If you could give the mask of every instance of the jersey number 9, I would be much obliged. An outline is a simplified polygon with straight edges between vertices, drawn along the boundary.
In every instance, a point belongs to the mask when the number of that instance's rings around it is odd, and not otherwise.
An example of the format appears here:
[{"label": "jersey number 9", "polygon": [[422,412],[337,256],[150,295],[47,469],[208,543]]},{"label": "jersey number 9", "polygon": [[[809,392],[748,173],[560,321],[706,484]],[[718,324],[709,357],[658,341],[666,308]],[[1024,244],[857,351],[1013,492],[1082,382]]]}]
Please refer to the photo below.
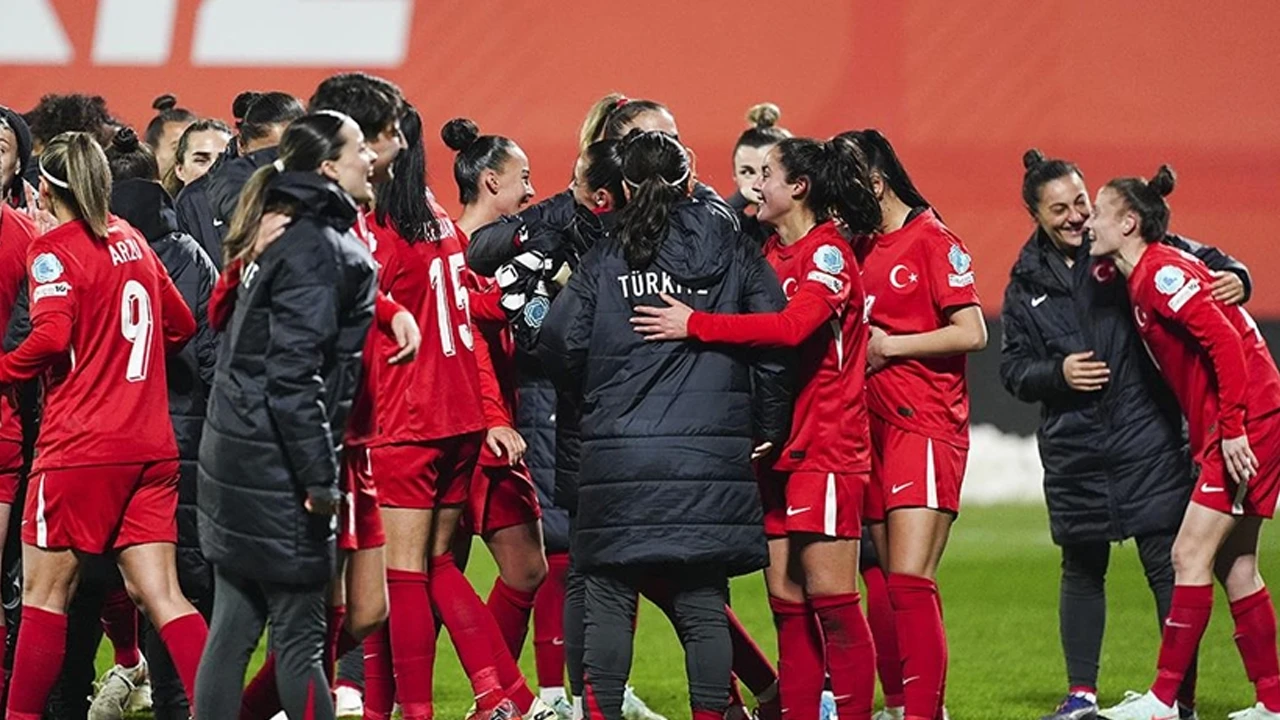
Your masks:
[{"label": "jersey number 9", "polygon": [[124,285],[121,301],[121,332],[131,346],[126,372],[127,382],[140,382],[147,379],[152,344],[153,324],[153,316],[151,299],[145,287],[135,280],[129,280]]}]

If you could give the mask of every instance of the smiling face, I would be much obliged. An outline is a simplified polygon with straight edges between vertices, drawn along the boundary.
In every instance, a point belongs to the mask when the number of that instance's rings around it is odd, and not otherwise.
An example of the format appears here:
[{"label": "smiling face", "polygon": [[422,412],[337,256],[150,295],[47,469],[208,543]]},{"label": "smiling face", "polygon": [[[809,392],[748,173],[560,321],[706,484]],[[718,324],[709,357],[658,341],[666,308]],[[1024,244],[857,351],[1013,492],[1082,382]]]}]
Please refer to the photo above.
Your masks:
[{"label": "smiling face", "polygon": [[1039,200],[1034,213],[1037,222],[1058,248],[1065,250],[1079,248],[1083,242],[1086,224],[1094,211],[1091,205],[1083,179],[1078,174],[1073,173],[1045,182],[1039,190]]},{"label": "smiling face", "polygon": [[796,178],[801,182],[788,182],[786,169],[782,164],[776,145],[766,153],[761,168],[761,173],[753,187],[760,199],[757,217],[760,221],[776,224],[779,219],[796,210],[802,203],[797,198],[802,196],[806,181]]},{"label": "smiling face", "polygon": [[179,179],[185,184],[189,184],[206,174],[216,159],[224,151],[230,140],[230,136],[215,128],[190,134],[187,139],[187,149],[184,158],[174,168]]},{"label": "smiling face", "polygon": [[760,203],[760,196],[755,187],[757,179],[760,175],[765,156],[772,146],[754,147],[744,145],[737,148],[734,154],[734,173],[738,191],[751,203]]},{"label": "smiling face", "polygon": [[1105,186],[1098,192],[1093,212],[1085,224],[1093,239],[1089,254],[1096,257],[1115,254],[1138,238],[1139,223],[1135,214],[1124,202],[1120,195],[1110,188]]},{"label": "smiling face", "polygon": [[336,160],[327,160],[321,165],[320,172],[338,184],[360,204],[367,204],[373,201],[374,195],[372,180],[375,162],[379,155],[366,143],[358,125],[348,119],[339,134],[343,141],[341,152]]},{"label": "smiling face", "polygon": [[534,195],[534,189],[530,181],[530,170],[528,158],[521,148],[513,143],[510,148],[507,159],[503,164],[500,172],[486,171],[485,182],[494,196],[495,209],[503,215],[514,215],[527,205]]}]

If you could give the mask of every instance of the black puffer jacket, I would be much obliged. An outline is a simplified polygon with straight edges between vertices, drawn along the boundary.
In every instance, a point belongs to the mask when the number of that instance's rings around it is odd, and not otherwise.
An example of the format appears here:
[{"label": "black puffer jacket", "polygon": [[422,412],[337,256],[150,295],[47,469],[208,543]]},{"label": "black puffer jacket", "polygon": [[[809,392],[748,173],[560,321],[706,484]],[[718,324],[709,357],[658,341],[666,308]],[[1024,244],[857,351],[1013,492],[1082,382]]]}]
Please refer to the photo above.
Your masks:
[{"label": "black puffer jacket", "polygon": [[791,409],[786,380],[787,368],[777,355],[689,343],[647,343],[629,324],[636,304],[659,304],[658,291],[670,292],[698,309],[726,313],[775,312],[785,304],[776,278],[753,243],[739,233],[736,222],[725,208],[691,198],[674,208],[668,232],[655,260],[644,272],[630,272],[618,240],[607,238],[590,251],[551,307],[539,339],[538,357],[561,391],[581,393],[581,471],[573,556],[583,570],[651,563],[718,563],[735,575],[760,568],[767,562],[759,495],[749,458],[755,440],[783,441]]},{"label": "black puffer jacket", "polygon": [[113,185],[110,210],[142,232],[159,258],[196,319],[197,333],[182,351],[167,357],[167,371],[170,416],[174,426],[180,461],[178,520],[178,565],[184,591],[189,597],[205,597],[212,589],[211,576],[200,550],[197,522],[197,462],[210,385],[213,380],[217,351],[216,333],[209,327],[207,305],[218,274],[212,261],[194,239],[178,230],[173,204],[165,190],[157,183],[140,180],[126,180]]},{"label": "black puffer jacket", "polygon": [[211,177],[207,174],[184,187],[175,199],[175,207],[179,228],[195,239],[214,263],[216,268],[220,270],[222,266],[222,241],[229,223],[214,216],[208,192]]},{"label": "black puffer jacket", "polygon": [[241,191],[253,174],[260,168],[275,161],[279,156],[279,148],[272,146],[238,157],[225,156],[209,171],[205,192],[213,219],[225,223],[221,226],[224,234],[234,215]]},{"label": "black puffer jacket", "polygon": [[267,204],[288,203],[300,208],[291,226],[243,274],[234,313],[223,337],[200,451],[199,514],[201,544],[208,560],[252,579],[305,586],[329,580],[335,563],[335,518],[310,514],[303,508],[308,492],[335,495],[338,487],[338,453],[361,370],[361,354],[372,319],[376,288],[375,265],[367,247],[350,232],[358,213],[350,197],[317,174],[288,172],[271,181]]},{"label": "black puffer jacket", "polygon": [[[1042,403],[1042,422],[1037,434],[1053,541],[1059,545],[1117,540],[1178,528],[1190,494],[1193,478],[1179,406],[1153,366],[1134,327],[1124,279],[1108,261],[1089,258],[1087,241],[1071,269],[1044,233],[1037,231],[1027,242],[1013,268],[1002,311],[1001,379],[1007,390],[1022,401]],[[1069,388],[1061,370],[1066,355],[1090,350],[1110,368],[1110,380],[1099,393],[1082,393]],[[1242,264],[1214,249],[1171,235],[1165,242],[1197,255],[1213,269],[1237,272],[1250,289],[1248,273]]]}]

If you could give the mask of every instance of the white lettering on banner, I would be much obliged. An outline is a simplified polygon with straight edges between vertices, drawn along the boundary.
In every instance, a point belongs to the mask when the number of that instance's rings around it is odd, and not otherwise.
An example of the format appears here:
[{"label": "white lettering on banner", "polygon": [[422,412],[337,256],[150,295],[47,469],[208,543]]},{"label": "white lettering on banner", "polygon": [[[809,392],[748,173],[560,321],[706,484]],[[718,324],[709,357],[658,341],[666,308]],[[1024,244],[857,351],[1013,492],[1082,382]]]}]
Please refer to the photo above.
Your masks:
[{"label": "white lettering on banner", "polygon": [[[333,66],[398,67],[406,61],[414,8],[414,0],[202,0],[195,16],[191,60],[194,65],[217,66],[326,67]],[[178,0],[98,0],[93,43],[89,53],[94,65],[157,66],[170,62],[177,26]],[[73,47],[51,0],[0,0],[0,17],[6,18],[5,27],[20,27],[22,32],[6,33],[0,45],[0,64],[67,65],[84,52]],[[360,30],[368,27],[379,28],[379,33]]]}]

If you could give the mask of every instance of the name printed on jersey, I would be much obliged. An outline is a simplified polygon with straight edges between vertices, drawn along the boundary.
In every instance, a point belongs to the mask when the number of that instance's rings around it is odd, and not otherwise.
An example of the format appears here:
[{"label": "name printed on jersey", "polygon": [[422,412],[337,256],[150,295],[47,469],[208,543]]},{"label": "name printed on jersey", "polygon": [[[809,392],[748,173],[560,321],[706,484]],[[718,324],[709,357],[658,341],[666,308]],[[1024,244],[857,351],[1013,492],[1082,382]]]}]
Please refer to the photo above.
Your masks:
[{"label": "name printed on jersey", "polygon": [[141,248],[135,238],[127,237],[122,240],[110,243],[108,243],[108,247],[112,261],[113,266],[118,266],[125,263],[139,261],[143,258]]},{"label": "name printed on jersey", "polygon": [[656,296],[661,293],[672,295],[708,295],[709,291],[705,289],[694,290],[681,285],[665,271],[660,270],[656,271],[635,271],[628,274],[617,276],[624,298],[629,299],[648,296]]}]

